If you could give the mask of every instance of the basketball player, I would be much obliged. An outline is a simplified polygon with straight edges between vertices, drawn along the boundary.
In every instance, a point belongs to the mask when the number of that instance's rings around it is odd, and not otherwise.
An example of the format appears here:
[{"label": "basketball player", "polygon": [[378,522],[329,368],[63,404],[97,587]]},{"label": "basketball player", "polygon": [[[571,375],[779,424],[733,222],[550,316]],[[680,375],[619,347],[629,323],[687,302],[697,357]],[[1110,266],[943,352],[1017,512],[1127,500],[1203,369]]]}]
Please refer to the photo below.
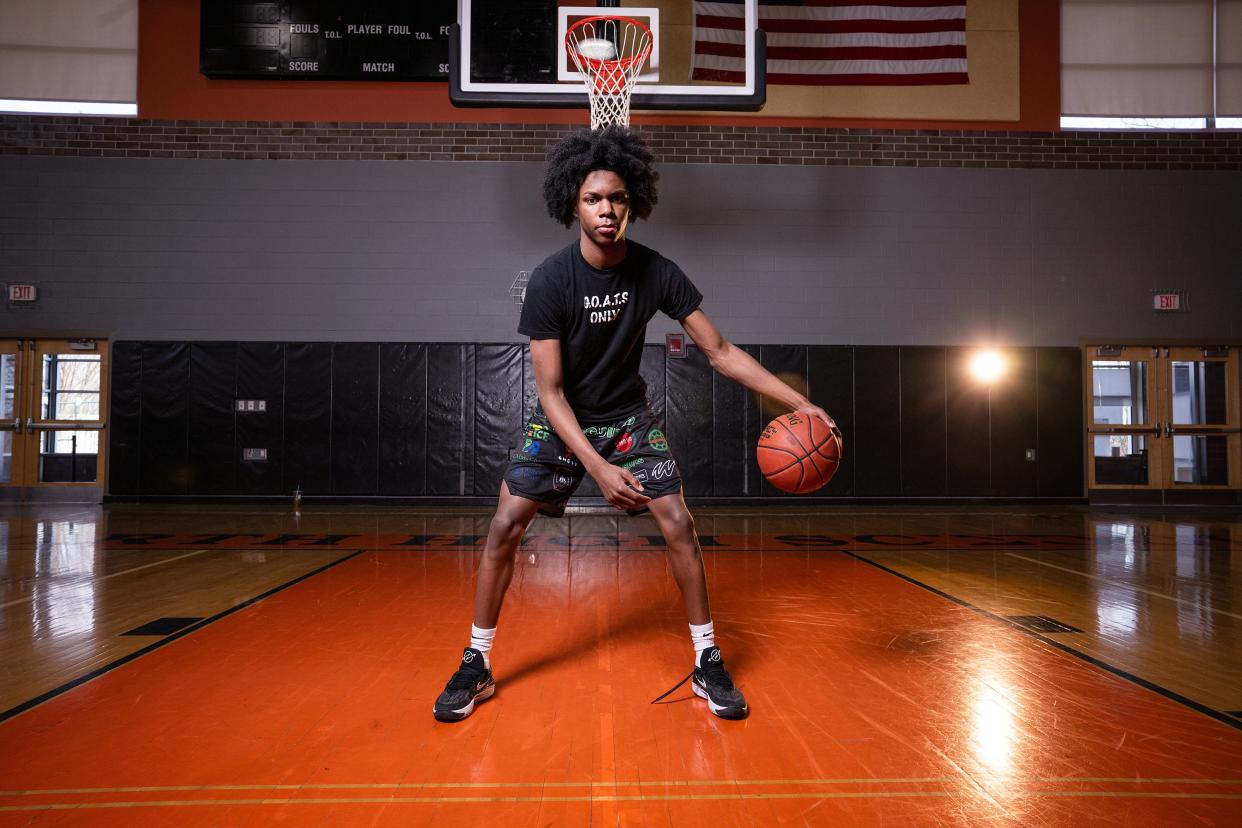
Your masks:
[{"label": "basketball player", "polygon": [[655,251],[626,238],[631,219],[648,217],[657,199],[653,156],[638,135],[620,126],[572,134],[552,148],[542,191],[550,215],[568,227],[577,219],[579,238],[544,261],[529,278],[518,331],[530,338],[530,353],[540,404],[514,446],[478,570],[471,640],[457,670],[433,706],[436,720],[461,721],[496,690],[489,657],[505,592],[511,580],[516,550],[535,512],[558,517],[586,474],[590,474],[608,503],[633,515],[649,510],[666,540],[670,564],[685,605],[695,658],[691,687],[717,717],[736,720],[749,714],[747,703],[727,672],[715,640],[700,549],[691,516],[682,497],[680,475],[661,425],[649,407],[639,370],[647,322],[659,311],[678,321],[719,372],[758,393],[837,428],[825,412],[724,339],[700,307],[703,297],[679,267]]}]

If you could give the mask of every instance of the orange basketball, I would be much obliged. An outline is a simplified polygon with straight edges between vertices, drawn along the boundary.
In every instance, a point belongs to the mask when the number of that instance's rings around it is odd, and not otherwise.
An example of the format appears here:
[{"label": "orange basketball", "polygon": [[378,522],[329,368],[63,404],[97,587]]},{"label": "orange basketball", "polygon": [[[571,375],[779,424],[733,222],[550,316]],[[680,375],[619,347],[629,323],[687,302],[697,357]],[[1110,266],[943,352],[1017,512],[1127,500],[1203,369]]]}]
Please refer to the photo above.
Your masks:
[{"label": "orange basketball", "polygon": [[759,467],[767,480],[775,487],[786,492],[802,494],[814,491],[828,483],[838,468],[842,454],[841,440],[826,424],[814,417],[796,412],[777,417],[770,422],[760,435],[756,454]]}]

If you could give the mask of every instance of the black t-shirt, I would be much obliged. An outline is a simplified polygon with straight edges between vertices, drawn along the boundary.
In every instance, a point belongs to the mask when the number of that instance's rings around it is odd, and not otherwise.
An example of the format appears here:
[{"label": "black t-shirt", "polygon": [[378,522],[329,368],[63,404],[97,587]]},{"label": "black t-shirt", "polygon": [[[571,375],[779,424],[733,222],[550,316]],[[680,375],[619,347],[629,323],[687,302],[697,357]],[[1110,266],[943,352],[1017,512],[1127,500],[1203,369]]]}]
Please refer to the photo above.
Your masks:
[{"label": "black t-shirt", "polygon": [[587,263],[576,240],[537,266],[528,283],[518,331],[534,339],[560,339],[565,396],[582,424],[604,424],[627,416],[646,406],[646,385],[639,372],[647,322],[659,311],[680,322],[698,308],[703,297],[677,265],[649,248],[627,239],[625,259],[613,269],[599,270]]}]

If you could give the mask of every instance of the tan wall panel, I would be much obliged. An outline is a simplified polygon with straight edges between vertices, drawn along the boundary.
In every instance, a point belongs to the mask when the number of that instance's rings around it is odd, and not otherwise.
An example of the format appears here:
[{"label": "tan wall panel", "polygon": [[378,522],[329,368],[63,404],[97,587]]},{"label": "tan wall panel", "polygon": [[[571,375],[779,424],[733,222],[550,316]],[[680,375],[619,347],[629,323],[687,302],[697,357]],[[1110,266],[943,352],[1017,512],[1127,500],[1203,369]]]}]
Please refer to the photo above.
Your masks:
[{"label": "tan wall panel", "polygon": [[[661,78],[664,83],[681,84],[690,83],[691,55],[688,45],[692,40],[693,27],[689,25],[668,25],[661,23]],[[679,44],[683,48],[676,48]]]},{"label": "tan wall panel", "polygon": [[967,0],[967,31],[1017,31],[1019,16],[1018,10],[1019,0]]}]

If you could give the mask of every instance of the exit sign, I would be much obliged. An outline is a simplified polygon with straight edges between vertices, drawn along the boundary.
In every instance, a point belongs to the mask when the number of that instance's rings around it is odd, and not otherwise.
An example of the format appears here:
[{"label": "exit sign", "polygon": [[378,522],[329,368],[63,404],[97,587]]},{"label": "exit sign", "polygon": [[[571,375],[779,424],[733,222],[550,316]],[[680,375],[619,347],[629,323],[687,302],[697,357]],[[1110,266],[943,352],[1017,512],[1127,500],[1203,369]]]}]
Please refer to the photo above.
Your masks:
[{"label": "exit sign", "polygon": [[1180,311],[1183,309],[1182,304],[1183,297],[1181,292],[1169,292],[1167,293],[1153,293],[1153,309],[1157,311]]},{"label": "exit sign", "polygon": [[37,289],[35,285],[31,284],[26,284],[10,283],[8,286],[8,296],[10,302],[22,302],[26,303],[36,301],[37,297]]}]

